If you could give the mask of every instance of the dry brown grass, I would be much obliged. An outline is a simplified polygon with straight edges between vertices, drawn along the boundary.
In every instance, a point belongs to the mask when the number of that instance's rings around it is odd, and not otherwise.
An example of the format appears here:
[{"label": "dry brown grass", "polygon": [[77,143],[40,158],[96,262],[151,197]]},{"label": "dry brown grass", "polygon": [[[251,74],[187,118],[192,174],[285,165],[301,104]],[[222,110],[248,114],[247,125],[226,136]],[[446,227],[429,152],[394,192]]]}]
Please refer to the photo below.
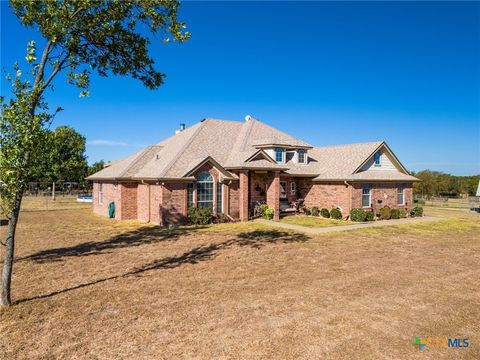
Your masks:
[{"label": "dry brown grass", "polygon": [[[392,358],[479,358],[480,330],[480,265],[479,218],[475,214],[450,212],[444,221],[329,234],[313,237],[278,230],[254,223],[226,225],[170,231],[133,222],[115,222],[94,215],[88,210],[26,212],[21,215],[18,234],[17,261],[14,268],[13,291],[17,304],[0,312],[0,359],[163,359],[186,358],[270,359],[355,358],[361,359]],[[471,347],[467,349],[427,349],[421,354],[410,343],[415,336],[451,337],[464,336],[470,339]]]}]

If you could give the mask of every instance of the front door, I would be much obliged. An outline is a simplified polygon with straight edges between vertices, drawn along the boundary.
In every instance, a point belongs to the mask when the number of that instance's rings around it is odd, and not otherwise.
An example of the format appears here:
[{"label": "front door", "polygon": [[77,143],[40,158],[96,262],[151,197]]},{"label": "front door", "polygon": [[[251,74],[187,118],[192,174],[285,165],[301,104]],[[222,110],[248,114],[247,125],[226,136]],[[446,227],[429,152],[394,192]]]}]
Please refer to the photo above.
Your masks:
[{"label": "front door", "polygon": [[287,182],[281,181],[280,182],[280,199],[287,199]]}]

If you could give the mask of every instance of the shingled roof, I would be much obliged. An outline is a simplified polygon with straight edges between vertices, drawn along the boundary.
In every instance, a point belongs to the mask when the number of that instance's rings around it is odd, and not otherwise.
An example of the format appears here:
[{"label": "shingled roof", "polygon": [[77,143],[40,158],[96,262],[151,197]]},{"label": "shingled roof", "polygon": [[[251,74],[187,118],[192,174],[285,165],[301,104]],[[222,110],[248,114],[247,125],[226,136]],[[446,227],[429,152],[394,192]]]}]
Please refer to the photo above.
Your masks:
[{"label": "shingled roof", "polygon": [[[126,158],[113,162],[106,168],[88,177],[89,180],[158,180],[179,179],[190,180],[188,174],[204,160],[209,159],[221,168],[227,178],[236,178],[235,174],[228,172],[235,169],[277,170],[293,176],[308,176],[317,181],[360,180],[387,180],[416,181],[417,179],[409,175],[397,159],[399,171],[358,172],[358,168],[382,146],[388,148],[384,142],[378,142],[322,147],[314,147],[255,119],[244,122],[215,119],[208,118],[194,125],[157,144],[146,148]],[[298,148],[308,149],[308,164],[297,164],[292,161],[282,164],[278,164],[261,150],[261,148],[280,146],[293,149]]]}]

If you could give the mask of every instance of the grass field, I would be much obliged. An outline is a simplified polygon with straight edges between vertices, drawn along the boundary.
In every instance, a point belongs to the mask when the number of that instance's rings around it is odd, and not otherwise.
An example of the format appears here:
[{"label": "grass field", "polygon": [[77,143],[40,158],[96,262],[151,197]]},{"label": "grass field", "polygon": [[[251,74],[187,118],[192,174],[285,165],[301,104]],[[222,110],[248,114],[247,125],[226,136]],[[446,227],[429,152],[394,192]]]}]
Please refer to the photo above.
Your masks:
[{"label": "grass field", "polygon": [[[447,217],[441,221],[309,236],[278,230],[256,223],[225,224],[198,228],[167,230],[134,222],[118,222],[96,216],[88,209],[23,212],[19,223],[13,285],[14,307],[0,310],[0,359],[311,359],[315,358],[400,359],[478,359],[480,355],[480,225],[478,213],[439,209],[427,209],[427,214]],[[414,337],[468,337],[471,345],[466,349],[426,349],[421,353],[411,343]]]},{"label": "grass field", "polygon": [[303,226],[310,227],[329,227],[334,226],[351,225],[355,222],[348,221],[320,218],[322,217],[317,217],[301,215],[293,215],[291,216],[287,216],[279,220],[280,222],[290,224]]}]

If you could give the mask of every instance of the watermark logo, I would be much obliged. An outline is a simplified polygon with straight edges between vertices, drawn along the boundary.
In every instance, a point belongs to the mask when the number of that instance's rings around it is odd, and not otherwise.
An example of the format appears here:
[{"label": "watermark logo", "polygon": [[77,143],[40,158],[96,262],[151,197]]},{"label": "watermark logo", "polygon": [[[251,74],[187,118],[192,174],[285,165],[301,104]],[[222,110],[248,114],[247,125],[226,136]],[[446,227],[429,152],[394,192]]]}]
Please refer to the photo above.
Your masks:
[{"label": "watermark logo", "polygon": [[427,344],[426,340],[420,339],[419,337],[415,337],[414,341],[412,341],[412,344],[416,347],[418,347],[419,351],[423,351]]},{"label": "watermark logo", "polygon": [[462,337],[454,338],[449,338],[443,337],[439,338],[435,337],[430,337],[423,339],[419,337],[415,337],[412,343],[419,351],[423,351],[426,348],[468,348],[470,344],[468,338],[460,338]]}]

